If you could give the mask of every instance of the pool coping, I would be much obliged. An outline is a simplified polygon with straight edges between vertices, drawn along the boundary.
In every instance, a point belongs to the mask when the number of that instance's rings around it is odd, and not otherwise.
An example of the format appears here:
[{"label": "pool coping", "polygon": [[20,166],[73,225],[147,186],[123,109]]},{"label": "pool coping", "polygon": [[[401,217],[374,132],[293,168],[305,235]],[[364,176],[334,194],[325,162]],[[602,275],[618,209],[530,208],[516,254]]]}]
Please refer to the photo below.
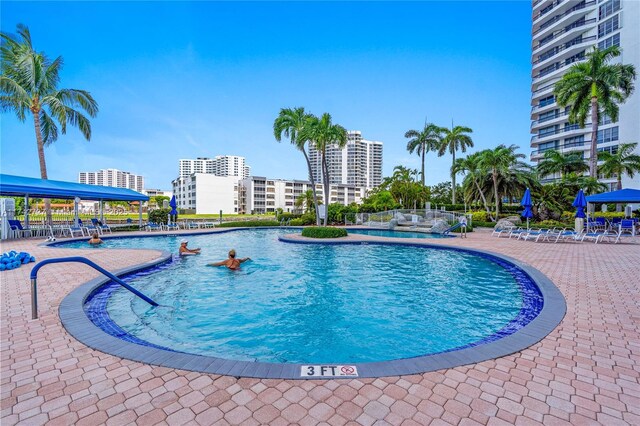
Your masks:
[{"label": "pool coping", "polygon": [[[277,363],[238,361],[209,356],[177,352],[130,343],[108,334],[94,324],[84,312],[83,305],[89,295],[97,288],[110,281],[107,277],[99,277],[77,287],[64,298],[59,307],[59,316],[64,327],[74,338],[93,349],[123,358],[154,365],[191,371],[240,377],[268,379],[296,379],[300,380],[321,379],[369,378],[417,374],[481,362],[518,352],[540,341],[558,326],[566,312],[566,303],[563,295],[550,279],[536,269],[508,256],[487,251],[464,247],[436,245],[420,241],[411,242],[383,240],[371,236],[365,240],[330,240],[304,239],[296,235],[279,236],[280,241],[287,243],[341,245],[370,244],[413,246],[467,252],[493,256],[513,264],[525,272],[535,282],[543,296],[543,307],[538,316],[513,334],[476,346],[434,354],[394,360],[351,364],[357,366],[358,376],[343,376],[301,377],[302,363]],[[151,268],[172,259],[171,253],[163,251],[158,259],[115,271],[116,277]],[[173,236],[173,234],[152,234],[151,236]],[[240,230],[236,227],[225,232]],[[200,235],[217,233],[216,232],[195,234]]]}]

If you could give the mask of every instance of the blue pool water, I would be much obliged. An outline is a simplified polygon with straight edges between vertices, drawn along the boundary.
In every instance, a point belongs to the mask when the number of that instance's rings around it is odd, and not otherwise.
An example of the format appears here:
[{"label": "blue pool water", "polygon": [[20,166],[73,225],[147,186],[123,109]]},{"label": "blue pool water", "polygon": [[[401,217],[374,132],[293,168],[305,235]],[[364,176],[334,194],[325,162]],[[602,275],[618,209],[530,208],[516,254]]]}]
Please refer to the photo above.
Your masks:
[{"label": "blue pool water", "polygon": [[[136,339],[179,351],[238,360],[274,362],[343,363],[391,360],[441,352],[475,344],[522,326],[522,313],[530,309],[530,303],[541,307],[541,295],[524,288],[515,277],[523,274],[491,259],[461,251],[401,245],[336,245],[292,244],[279,241],[277,237],[292,230],[261,229],[188,237],[190,247],[202,247],[202,255],[178,258],[158,272],[134,277],[130,283],[162,305],[155,309],[123,289],[117,287],[107,299],[106,309],[113,322]],[[108,239],[99,250],[122,247],[157,248],[177,253],[180,237]],[[205,265],[225,258],[229,248],[235,248],[239,256],[252,258],[239,272]],[[92,309],[90,300],[84,309]],[[87,243],[73,243],[85,248]]]},{"label": "blue pool water", "polygon": [[359,234],[364,235],[384,237],[403,238],[418,238],[422,239],[445,238],[450,238],[449,236],[445,236],[438,234],[426,233],[422,232],[404,231],[381,230],[377,229],[352,229],[348,229],[348,233],[353,234]]}]

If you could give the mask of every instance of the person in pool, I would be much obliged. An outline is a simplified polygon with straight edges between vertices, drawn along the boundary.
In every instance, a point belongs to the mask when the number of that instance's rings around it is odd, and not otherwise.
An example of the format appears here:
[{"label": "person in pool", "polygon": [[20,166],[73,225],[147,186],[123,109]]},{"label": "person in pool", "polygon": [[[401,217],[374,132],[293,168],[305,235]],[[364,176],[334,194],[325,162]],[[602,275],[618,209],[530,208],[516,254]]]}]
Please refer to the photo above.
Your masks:
[{"label": "person in pool", "polygon": [[228,269],[235,270],[239,269],[241,264],[251,259],[249,257],[240,259],[236,258],[236,253],[234,249],[231,249],[228,254],[228,259],[218,262],[208,264],[208,266],[226,266]]},{"label": "person in pool", "polygon": [[201,249],[199,248],[191,249],[187,248],[188,240],[184,239],[186,240],[182,240],[180,246],[179,250],[179,254],[182,256],[187,255],[195,255],[200,254]]},{"label": "person in pool", "polygon": [[91,245],[98,245],[103,243],[103,240],[101,240],[98,233],[96,232],[95,231],[92,235],[91,239],[87,242]]}]

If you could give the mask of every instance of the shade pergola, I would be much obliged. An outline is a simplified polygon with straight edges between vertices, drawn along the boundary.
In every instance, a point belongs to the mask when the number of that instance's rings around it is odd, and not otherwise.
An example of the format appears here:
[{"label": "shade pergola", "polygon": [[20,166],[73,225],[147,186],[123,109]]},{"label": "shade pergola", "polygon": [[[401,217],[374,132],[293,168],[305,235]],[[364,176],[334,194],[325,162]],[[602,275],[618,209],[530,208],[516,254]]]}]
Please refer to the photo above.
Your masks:
[{"label": "shade pergola", "polygon": [[[139,214],[139,223],[142,227],[142,201],[148,201],[149,197],[145,195],[129,189],[83,184],[72,182],[49,180],[2,174],[0,174],[0,195],[9,196],[25,196],[27,203],[29,197],[38,198],[47,198],[74,199],[76,222],[77,224],[77,204],[79,199],[98,201],[102,204],[103,201],[140,201]],[[24,221],[28,223],[28,210]]]},{"label": "shade pergola", "polygon": [[629,203],[631,204],[640,203],[640,190],[636,189],[626,188],[621,190],[597,194],[585,197],[588,203]]}]

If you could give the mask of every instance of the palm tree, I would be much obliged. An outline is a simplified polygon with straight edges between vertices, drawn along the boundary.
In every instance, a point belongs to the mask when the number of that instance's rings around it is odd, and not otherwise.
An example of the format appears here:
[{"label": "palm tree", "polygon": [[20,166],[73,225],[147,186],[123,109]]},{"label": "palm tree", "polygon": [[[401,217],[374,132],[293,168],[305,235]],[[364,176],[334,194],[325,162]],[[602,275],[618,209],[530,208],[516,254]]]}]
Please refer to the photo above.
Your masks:
[{"label": "palm tree", "polygon": [[560,173],[561,177],[566,174],[574,172],[575,173],[580,173],[588,171],[589,167],[580,154],[575,152],[563,154],[555,150],[547,150],[544,154],[543,160],[538,163],[537,169],[540,176],[544,176],[557,173]]},{"label": "palm tree", "polygon": [[481,152],[475,152],[477,153],[470,154],[465,158],[458,158],[452,167],[452,172],[455,174],[462,173],[466,173],[465,180],[469,179],[478,191],[478,194],[481,198],[488,216],[491,217],[490,210],[486,198],[482,189],[480,186],[479,182],[482,176],[487,173],[480,166]]},{"label": "palm tree", "polygon": [[282,108],[278,116],[275,120],[273,126],[275,139],[280,142],[283,135],[290,140],[291,144],[295,145],[297,149],[303,153],[308,167],[309,176],[313,190],[314,201],[313,204],[315,208],[316,218],[316,224],[319,225],[320,221],[317,196],[315,191],[316,185],[309,157],[306,149],[306,145],[309,140],[304,138],[305,128],[308,127],[311,114],[306,113],[303,107],[295,108]]},{"label": "palm tree", "polygon": [[[472,129],[468,127],[458,126],[453,127],[452,123],[452,129],[450,130],[446,128],[440,128],[443,135],[440,146],[438,150],[438,155],[442,157],[448,150],[452,155],[452,167],[455,162],[455,155],[456,151],[460,150],[465,153],[467,147],[473,147],[473,142],[471,138],[467,133],[472,133]],[[455,174],[452,169],[451,175],[452,181],[452,204],[456,204],[456,191]]]},{"label": "palm tree", "polygon": [[[319,118],[312,115],[307,119],[307,123],[299,136],[313,143],[321,158],[321,164],[325,205],[328,207],[330,203],[330,175],[327,162],[326,153],[327,149],[330,145],[334,145],[341,149],[347,144],[347,132],[345,128],[337,124],[333,124],[330,113],[325,113]],[[325,213],[323,224],[327,225],[327,216]]]},{"label": "palm tree", "polygon": [[410,138],[407,144],[407,150],[412,154],[415,150],[421,157],[421,181],[422,185],[425,185],[425,156],[427,152],[432,151],[440,147],[441,140],[441,135],[442,131],[440,127],[432,123],[426,123],[422,131],[414,130],[410,130],[405,133],[405,138]]},{"label": "palm tree", "polygon": [[313,189],[308,189],[308,190],[299,195],[296,199],[294,204],[296,208],[300,209],[300,208],[304,207],[305,212],[310,212],[314,208],[315,204],[315,197]]},{"label": "palm tree", "polygon": [[[89,92],[77,89],[61,89],[57,87],[60,79],[59,75],[63,65],[62,56],[52,61],[43,53],[34,51],[29,29],[20,23],[17,27],[17,37],[0,31],[1,46],[0,51],[1,64],[0,87],[0,107],[2,112],[13,111],[19,120],[24,122],[29,111],[33,118],[41,176],[42,180],[48,178],[44,151],[44,147],[54,143],[58,138],[58,124],[62,135],[66,134],[68,124],[78,128],[88,142],[91,138],[91,122],[80,110],[84,110],[90,117],[95,117],[98,111],[98,105]],[[45,208],[47,215],[47,221],[51,221],[50,199],[45,199]]]},{"label": "palm tree", "polygon": [[479,166],[486,169],[490,172],[494,190],[495,212],[496,221],[499,217],[499,206],[500,202],[499,191],[499,176],[508,176],[512,170],[519,167],[524,168],[518,160],[525,157],[524,154],[514,152],[520,147],[514,145],[508,146],[500,145],[493,149],[482,150],[479,162]]},{"label": "palm tree", "polygon": [[638,144],[636,143],[628,143],[626,144],[620,144],[616,153],[614,154],[605,151],[600,153],[600,158],[603,162],[599,169],[606,177],[617,176],[617,189],[622,190],[622,175],[626,173],[631,178],[633,178],[636,172],[640,172],[640,155],[633,154]]},{"label": "palm tree", "polygon": [[604,111],[614,122],[618,120],[619,104],[623,103],[633,92],[636,73],[633,65],[611,64],[607,62],[621,54],[619,47],[613,46],[603,50],[596,48],[587,53],[587,58],[586,62],[574,64],[555,85],[554,92],[558,104],[562,107],[570,106],[569,122],[577,123],[584,129],[587,115],[591,113],[591,119],[590,176],[597,177],[597,136],[600,113]]}]

